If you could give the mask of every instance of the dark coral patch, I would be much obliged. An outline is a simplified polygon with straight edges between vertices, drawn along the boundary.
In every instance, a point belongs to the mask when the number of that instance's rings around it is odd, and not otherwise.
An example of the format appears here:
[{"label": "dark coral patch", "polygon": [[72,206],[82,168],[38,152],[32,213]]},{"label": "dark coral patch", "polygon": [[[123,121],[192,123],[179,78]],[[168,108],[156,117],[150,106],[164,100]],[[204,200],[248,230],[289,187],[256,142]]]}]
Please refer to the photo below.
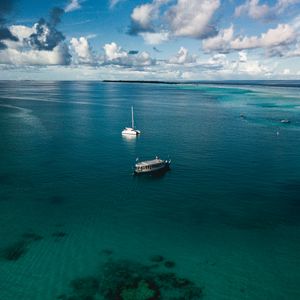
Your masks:
[{"label": "dark coral patch", "polygon": [[160,293],[159,289],[154,283],[145,281],[146,280],[141,280],[138,282],[133,286],[126,287],[122,288],[119,295],[118,294],[118,299],[123,300],[158,300],[160,297]]},{"label": "dark coral patch", "polygon": [[52,233],[52,237],[58,238],[62,238],[66,236],[68,234],[66,233],[61,231],[57,231],[57,232]]},{"label": "dark coral patch", "polygon": [[202,294],[202,289],[193,285],[188,287],[184,290],[183,297],[183,299],[188,300],[197,300],[201,298]]},{"label": "dark coral patch", "polygon": [[0,256],[4,259],[10,261],[15,261],[22,257],[27,251],[28,249],[28,243],[26,240],[22,240],[17,242],[16,242],[1,250],[0,252]]},{"label": "dark coral patch", "polygon": [[29,241],[38,241],[44,238],[40,235],[32,232],[26,232],[22,234],[22,238]]},{"label": "dark coral patch", "polygon": [[171,268],[175,267],[175,262],[171,261],[166,261],[164,264],[165,267],[167,268]]},{"label": "dark coral patch", "polygon": [[170,272],[160,272],[158,267],[154,269],[151,265],[145,265],[138,262],[127,260],[115,260],[111,258],[103,265],[97,277],[89,277],[76,279],[71,282],[72,291],[70,295],[61,295],[58,299],[67,300],[93,300],[97,299],[112,300],[199,300],[202,295],[202,290],[189,280],[178,276],[174,273]]},{"label": "dark coral patch", "polygon": [[113,250],[109,249],[104,249],[100,252],[103,254],[109,256],[113,254]]},{"label": "dark coral patch", "polygon": [[71,286],[75,295],[81,299],[91,299],[95,296],[99,289],[99,283],[97,279],[95,277],[89,276],[90,277],[85,277],[76,279],[72,281],[71,282]]}]

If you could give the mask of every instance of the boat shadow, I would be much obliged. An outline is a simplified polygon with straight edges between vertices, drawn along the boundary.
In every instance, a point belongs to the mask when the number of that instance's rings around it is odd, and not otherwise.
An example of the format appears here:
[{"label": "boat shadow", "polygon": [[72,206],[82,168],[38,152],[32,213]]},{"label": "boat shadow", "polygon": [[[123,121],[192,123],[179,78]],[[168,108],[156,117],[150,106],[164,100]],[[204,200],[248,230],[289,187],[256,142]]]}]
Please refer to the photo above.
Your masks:
[{"label": "boat shadow", "polygon": [[165,177],[166,174],[172,170],[169,168],[166,169],[154,172],[150,174],[135,174],[134,172],[133,176],[135,180],[159,180]]}]

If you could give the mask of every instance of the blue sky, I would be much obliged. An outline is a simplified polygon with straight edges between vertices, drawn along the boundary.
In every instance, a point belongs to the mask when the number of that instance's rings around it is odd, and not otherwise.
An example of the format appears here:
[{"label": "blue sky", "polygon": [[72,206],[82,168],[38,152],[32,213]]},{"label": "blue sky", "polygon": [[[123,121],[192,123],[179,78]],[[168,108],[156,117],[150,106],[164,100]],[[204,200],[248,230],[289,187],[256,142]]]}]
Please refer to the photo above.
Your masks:
[{"label": "blue sky", "polygon": [[300,0],[275,0],[271,1],[255,0],[134,0],[56,0],[50,1],[26,0],[1,0],[0,9],[0,79],[48,79],[91,80],[114,79],[165,80],[209,80],[232,79],[300,79]]}]

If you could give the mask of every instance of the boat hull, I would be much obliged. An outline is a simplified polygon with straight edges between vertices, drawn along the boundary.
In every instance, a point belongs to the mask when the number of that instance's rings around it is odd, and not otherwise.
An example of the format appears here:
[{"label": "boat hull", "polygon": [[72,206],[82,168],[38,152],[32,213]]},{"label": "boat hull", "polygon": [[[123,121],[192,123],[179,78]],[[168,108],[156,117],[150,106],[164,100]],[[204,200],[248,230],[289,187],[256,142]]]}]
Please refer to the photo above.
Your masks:
[{"label": "boat hull", "polygon": [[160,167],[146,170],[139,170],[135,169],[134,174],[135,175],[144,175],[157,174],[165,172],[169,170],[170,168],[170,162],[165,162],[165,164]]},{"label": "boat hull", "polygon": [[136,136],[140,134],[140,131],[139,130],[131,129],[126,129],[122,131],[122,135],[132,136]]}]

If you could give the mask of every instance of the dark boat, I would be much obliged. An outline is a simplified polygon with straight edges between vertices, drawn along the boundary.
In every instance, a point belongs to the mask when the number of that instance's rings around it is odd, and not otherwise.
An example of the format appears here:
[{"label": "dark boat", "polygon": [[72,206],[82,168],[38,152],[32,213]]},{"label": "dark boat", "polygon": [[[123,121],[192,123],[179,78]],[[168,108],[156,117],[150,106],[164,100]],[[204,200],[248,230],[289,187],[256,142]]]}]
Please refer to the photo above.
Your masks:
[{"label": "dark boat", "polygon": [[136,175],[162,172],[168,170],[170,166],[171,162],[171,160],[163,160],[157,157],[155,159],[146,161],[139,162],[135,164],[135,168],[134,172]]}]

